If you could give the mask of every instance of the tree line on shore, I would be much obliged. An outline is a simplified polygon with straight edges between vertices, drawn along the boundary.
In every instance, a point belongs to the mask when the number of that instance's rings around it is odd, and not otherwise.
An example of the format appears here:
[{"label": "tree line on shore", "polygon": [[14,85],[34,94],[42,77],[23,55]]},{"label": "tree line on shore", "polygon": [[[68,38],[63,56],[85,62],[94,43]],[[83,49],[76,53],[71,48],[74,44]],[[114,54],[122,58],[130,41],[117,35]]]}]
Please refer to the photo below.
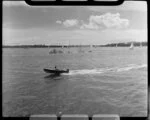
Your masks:
[{"label": "tree line on shore", "polygon": [[132,43],[135,47],[138,46],[147,46],[147,42],[129,42],[125,43],[114,43],[103,45],[101,46],[108,47],[117,47],[115,46],[120,47],[129,47]]},{"label": "tree line on shore", "polygon": [[[76,47],[90,47],[91,45],[48,45],[41,44],[37,45],[4,45],[1,47],[6,48],[57,48],[55,47],[59,48],[63,48]],[[133,43],[134,46],[147,46],[147,42],[127,42],[128,43],[113,43],[102,45],[92,45],[93,48],[94,47],[128,47],[132,44],[130,43]]]}]

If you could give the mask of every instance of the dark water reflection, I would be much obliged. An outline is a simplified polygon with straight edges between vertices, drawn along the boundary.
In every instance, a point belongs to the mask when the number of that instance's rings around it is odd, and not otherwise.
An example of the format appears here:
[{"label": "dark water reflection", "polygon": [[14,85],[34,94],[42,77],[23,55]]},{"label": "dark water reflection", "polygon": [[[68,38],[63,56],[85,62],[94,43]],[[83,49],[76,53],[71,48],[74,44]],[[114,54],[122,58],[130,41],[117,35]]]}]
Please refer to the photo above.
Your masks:
[{"label": "dark water reflection", "polygon": [[68,79],[68,76],[59,75],[55,74],[50,74],[44,77],[45,80],[64,80]]},{"label": "dark water reflection", "polygon": [[43,78],[48,79],[53,79],[54,80],[56,78],[60,78],[61,76],[62,75],[51,74],[46,76]]}]

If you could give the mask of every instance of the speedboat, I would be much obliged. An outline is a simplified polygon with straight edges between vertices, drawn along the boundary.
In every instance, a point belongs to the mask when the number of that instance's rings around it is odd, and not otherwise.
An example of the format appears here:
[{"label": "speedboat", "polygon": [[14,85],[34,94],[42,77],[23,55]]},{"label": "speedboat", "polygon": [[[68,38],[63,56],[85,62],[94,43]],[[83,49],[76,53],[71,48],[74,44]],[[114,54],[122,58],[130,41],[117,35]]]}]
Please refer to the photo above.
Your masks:
[{"label": "speedboat", "polygon": [[63,73],[69,73],[69,69],[65,70],[53,69],[48,69],[44,68],[43,70],[47,73],[56,74],[54,75],[59,75]]}]

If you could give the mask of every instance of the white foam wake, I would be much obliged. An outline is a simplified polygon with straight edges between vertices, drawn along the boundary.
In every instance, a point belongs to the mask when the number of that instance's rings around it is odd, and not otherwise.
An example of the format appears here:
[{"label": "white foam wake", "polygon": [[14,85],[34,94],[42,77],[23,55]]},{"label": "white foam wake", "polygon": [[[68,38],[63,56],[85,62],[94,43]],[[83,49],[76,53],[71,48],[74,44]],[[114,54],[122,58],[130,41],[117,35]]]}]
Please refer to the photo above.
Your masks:
[{"label": "white foam wake", "polygon": [[121,67],[117,67],[107,68],[101,68],[89,69],[75,70],[70,70],[69,74],[63,74],[66,75],[77,75],[92,74],[99,74],[109,72],[121,72],[128,71],[134,69],[146,68],[147,66],[147,64],[138,65],[134,64],[132,64],[125,66]]},{"label": "white foam wake", "polygon": [[73,70],[69,72],[69,75],[74,75],[78,74],[82,75],[87,74],[99,74],[104,72],[100,69],[90,69],[92,70],[86,69],[82,69],[84,70]]},{"label": "white foam wake", "polygon": [[147,66],[147,64],[138,65],[132,64],[129,65],[125,67],[119,68],[118,67],[117,72],[128,71],[134,69],[146,68]]}]

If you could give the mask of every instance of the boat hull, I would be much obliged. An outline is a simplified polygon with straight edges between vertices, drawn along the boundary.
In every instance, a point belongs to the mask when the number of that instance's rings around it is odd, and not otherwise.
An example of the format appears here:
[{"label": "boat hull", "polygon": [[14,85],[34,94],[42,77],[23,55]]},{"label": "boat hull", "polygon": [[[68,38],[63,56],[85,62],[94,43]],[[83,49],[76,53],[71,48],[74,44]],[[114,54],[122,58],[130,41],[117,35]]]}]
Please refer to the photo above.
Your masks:
[{"label": "boat hull", "polygon": [[56,74],[69,73],[69,70],[56,70],[46,69],[42,69],[47,73]]}]

